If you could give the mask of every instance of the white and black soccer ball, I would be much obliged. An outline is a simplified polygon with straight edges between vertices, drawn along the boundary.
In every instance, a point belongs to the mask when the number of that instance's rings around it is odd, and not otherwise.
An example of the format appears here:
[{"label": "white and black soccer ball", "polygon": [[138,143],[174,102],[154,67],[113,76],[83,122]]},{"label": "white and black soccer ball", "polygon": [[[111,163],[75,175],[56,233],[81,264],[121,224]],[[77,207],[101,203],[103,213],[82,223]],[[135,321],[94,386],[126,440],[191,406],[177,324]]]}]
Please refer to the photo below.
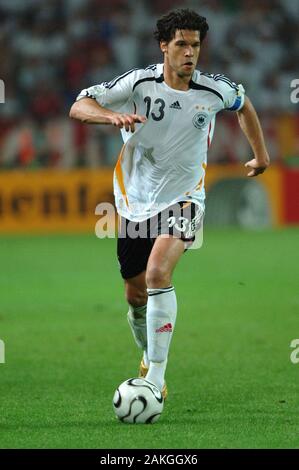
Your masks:
[{"label": "white and black soccer ball", "polygon": [[119,420],[126,423],[130,423],[134,424],[139,423],[147,424],[156,422],[159,418],[162,412],[164,404],[164,400],[159,389],[152,383],[143,378],[130,378],[122,383],[115,391],[113,399],[113,407],[116,415]]}]

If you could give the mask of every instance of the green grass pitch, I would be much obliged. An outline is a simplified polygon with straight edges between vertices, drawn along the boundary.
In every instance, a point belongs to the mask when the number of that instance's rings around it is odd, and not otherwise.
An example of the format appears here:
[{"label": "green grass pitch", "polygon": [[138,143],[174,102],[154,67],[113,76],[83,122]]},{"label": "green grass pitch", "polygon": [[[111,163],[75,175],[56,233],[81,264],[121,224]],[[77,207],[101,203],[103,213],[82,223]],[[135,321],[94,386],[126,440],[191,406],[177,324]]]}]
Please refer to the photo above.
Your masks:
[{"label": "green grass pitch", "polygon": [[131,336],[126,318],[127,308],[115,253],[115,240],[100,240],[91,235],[65,236],[16,236],[0,238],[0,338],[5,341],[6,363],[0,365],[0,448],[197,448],[299,448],[299,407],[298,402],[299,364],[292,364],[290,342],[299,336],[299,265],[298,250],[299,228],[253,232],[227,229],[205,231],[203,249],[191,251],[183,256],[174,277],[179,309],[167,370],[169,397],[159,422],[152,425],[128,425],[118,422],[114,416],[111,403],[115,387],[129,377],[136,376],[140,355]]}]

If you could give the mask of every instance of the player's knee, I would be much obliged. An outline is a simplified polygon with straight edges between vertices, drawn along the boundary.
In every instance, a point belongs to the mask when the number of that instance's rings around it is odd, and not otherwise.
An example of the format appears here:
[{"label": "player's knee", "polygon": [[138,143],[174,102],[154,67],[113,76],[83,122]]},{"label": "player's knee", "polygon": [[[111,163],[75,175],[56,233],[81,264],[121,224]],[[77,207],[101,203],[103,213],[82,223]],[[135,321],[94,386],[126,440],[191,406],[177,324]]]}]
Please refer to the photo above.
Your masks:
[{"label": "player's knee", "polygon": [[131,286],[127,286],[126,288],[125,295],[127,302],[134,307],[139,307],[144,306],[147,302],[147,294],[146,290],[141,290]]},{"label": "player's knee", "polygon": [[151,266],[147,268],[146,277],[146,283],[149,288],[158,288],[167,287],[170,285],[171,281],[169,273],[167,269],[162,266]]}]

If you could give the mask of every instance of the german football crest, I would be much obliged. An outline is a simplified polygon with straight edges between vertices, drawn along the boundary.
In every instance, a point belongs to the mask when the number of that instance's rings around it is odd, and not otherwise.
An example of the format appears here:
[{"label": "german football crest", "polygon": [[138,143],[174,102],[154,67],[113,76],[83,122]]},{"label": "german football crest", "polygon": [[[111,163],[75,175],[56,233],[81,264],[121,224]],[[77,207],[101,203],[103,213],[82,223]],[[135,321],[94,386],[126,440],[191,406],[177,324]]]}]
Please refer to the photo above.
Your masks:
[{"label": "german football crest", "polygon": [[199,112],[194,116],[192,121],[194,126],[198,129],[201,129],[205,127],[207,123],[208,119],[208,114],[203,112]]}]

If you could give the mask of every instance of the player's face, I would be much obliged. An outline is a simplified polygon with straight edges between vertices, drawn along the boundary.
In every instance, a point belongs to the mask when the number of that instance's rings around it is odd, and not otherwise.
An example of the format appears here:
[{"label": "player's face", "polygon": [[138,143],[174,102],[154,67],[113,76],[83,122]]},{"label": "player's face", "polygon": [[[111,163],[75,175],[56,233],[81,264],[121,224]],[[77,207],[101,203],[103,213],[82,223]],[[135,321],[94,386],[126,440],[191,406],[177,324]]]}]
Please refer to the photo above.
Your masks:
[{"label": "player's face", "polygon": [[161,48],[165,55],[164,57],[167,64],[181,78],[192,76],[198,60],[200,51],[200,35],[199,31],[185,30],[176,30],[175,36],[169,43],[161,42]]}]

